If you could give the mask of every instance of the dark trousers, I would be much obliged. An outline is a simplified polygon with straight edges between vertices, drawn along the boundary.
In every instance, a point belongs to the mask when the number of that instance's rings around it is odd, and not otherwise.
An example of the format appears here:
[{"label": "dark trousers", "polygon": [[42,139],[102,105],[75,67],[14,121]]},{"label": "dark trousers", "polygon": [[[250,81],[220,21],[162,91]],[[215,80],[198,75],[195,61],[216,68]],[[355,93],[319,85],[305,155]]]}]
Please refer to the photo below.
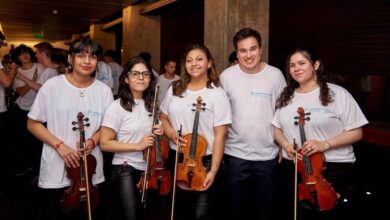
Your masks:
[{"label": "dark trousers", "polygon": [[[208,190],[200,192],[192,191],[186,191],[176,187],[175,218],[177,220],[201,220],[218,219],[213,216],[217,213],[214,212],[216,191],[215,184],[216,180],[214,183]],[[174,175],[174,171],[175,159],[176,151],[170,149],[167,164],[168,169],[171,171],[171,174]],[[211,169],[211,155],[202,158],[203,166],[206,168],[207,172]],[[184,156],[180,155],[179,159],[179,163],[181,163]],[[174,179],[172,175],[172,181]]]},{"label": "dark trousers", "polygon": [[224,160],[226,168],[227,190],[229,194],[230,212],[229,219],[253,219],[270,220],[274,219],[274,193],[276,166],[276,159],[265,161],[251,161],[245,160],[228,155],[224,155]]},{"label": "dark trousers", "polygon": [[112,177],[110,185],[110,193],[109,197],[110,201],[109,208],[106,219],[127,220],[137,220],[144,219],[144,212],[141,205],[141,201],[140,192],[136,185],[139,182],[140,178],[141,171],[135,169],[131,166],[127,165],[113,165],[112,172]]},{"label": "dark trousers", "polygon": [[12,150],[12,137],[11,139],[12,131],[12,125],[9,120],[9,114],[6,112],[3,113],[0,113],[0,132],[1,136],[0,141],[0,149],[2,153],[0,155],[0,172],[3,177],[1,182],[0,180],[0,192],[4,193],[8,191],[8,188],[11,183],[13,171],[13,167],[14,161],[18,155],[14,154]]},{"label": "dark trousers", "polygon": [[[83,220],[88,219],[86,213],[84,209],[79,209],[69,210],[65,212],[63,209],[62,202],[61,202],[63,198],[64,192],[67,188],[53,189],[39,189],[40,199],[39,197],[40,203],[40,208],[38,212],[38,216],[37,219],[44,220]],[[97,219],[96,216],[93,216],[93,219]],[[93,209],[93,213],[97,212]]]},{"label": "dark trousers", "polygon": [[21,170],[22,170],[28,167],[33,167],[35,173],[38,174],[40,165],[40,160],[42,151],[43,143],[27,130],[27,123],[28,117],[27,115],[29,111],[22,110],[16,105],[14,113],[16,127],[15,127],[17,138],[15,139],[16,149],[22,157],[23,163],[19,165]]},{"label": "dark trousers", "polygon": [[[304,208],[299,201],[297,204],[298,219],[303,220],[309,219],[328,220],[338,220],[347,219],[352,216],[351,209],[351,189],[354,170],[354,163],[334,163],[326,162],[326,168],[323,173],[323,177],[331,184],[334,189],[340,196],[335,208],[330,211],[320,211],[313,209]],[[284,159],[278,166],[278,184],[277,189],[278,195],[278,219],[293,219],[294,211],[293,209],[294,205],[294,162]],[[298,173],[298,183],[300,183],[302,178],[300,173]],[[344,202],[345,199],[350,202]]]}]

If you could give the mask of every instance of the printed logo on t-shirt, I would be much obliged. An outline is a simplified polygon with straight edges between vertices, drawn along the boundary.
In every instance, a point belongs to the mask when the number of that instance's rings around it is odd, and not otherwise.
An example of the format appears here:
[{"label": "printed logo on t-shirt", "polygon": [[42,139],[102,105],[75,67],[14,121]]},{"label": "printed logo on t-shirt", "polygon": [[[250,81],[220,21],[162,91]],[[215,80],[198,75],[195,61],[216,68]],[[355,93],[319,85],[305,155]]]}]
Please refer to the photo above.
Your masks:
[{"label": "printed logo on t-shirt", "polygon": [[251,96],[254,97],[266,97],[268,98],[272,96],[272,95],[271,93],[267,93],[255,91],[251,91]]},{"label": "printed logo on t-shirt", "polygon": [[331,111],[327,108],[305,108],[305,112],[319,112],[324,113],[328,113]]}]

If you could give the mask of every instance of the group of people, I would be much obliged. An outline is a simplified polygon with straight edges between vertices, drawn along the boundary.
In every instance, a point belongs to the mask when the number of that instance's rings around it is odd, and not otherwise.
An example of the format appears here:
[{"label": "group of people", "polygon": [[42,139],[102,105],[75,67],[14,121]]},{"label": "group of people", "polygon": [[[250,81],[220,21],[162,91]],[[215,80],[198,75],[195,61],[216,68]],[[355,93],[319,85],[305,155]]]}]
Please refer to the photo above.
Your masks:
[{"label": "group of people", "polygon": [[[137,184],[147,165],[142,152],[153,145],[156,137],[164,135],[169,141],[170,149],[167,168],[174,176],[176,151],[191,145],[176,131],[181,130],[183,135],[191,133],[196,124],[198,134],[203,137],[207,145],[202,161],[206,174],[202,188],[195,191],[188,191],[177,187],[176,219],[218,219],[218,214],[215,209],[219,194],[218,188],[223,187],[227,194],[227,217],[231,219],[278,219],[278,213],[290,211],[293,206],[293,178],[277,178],[293,176],[294,160],[320,152],[324,154],[327,166],[324,175],[341,197],[347,196],[350,177],[355,159],[352,144],[362,138],[362,126],[369,123],[352,96],[344,88],[328,82],[321,61],[313,50],[306,48],[299,48],[291,52],[286,61],[286,79],[280,70],[262,61],[262,42],[260,34],[252,28],[243,28],[234,35],[233,42],[238,62],[219,74],[210,51],[204,45],[191,45],[186,49],[180,62],[179,77],[174,74],[176,62],[170,60],[165,64],[166,73],[157,77],[148,62],[139,56],[131,57],[120,76],[117,99],[113,100],[112,90],[107,86],[93,77],[98,63],[98,45],[92,40],[83,38],[73,44],[69,50],[68,60],[72,68],[69,73],[52,77],[40,86],[34,102],[28,114],[27,129],[43,143],[38,185],[46,199],[44,219],[60,219],[69,216],[61,211],[61,198],[70,183],[65,167],[78,167],[82,154],[92,154],[98,162],[92,180],[94,186],[104,182],[102,151],[114,153],[111,163],[110,200],[107,215],[109,219],[145,219]],[[326,212],[313,210],[298,212],[301,219],[341,219],[343,213],[340,201],[334,210]],[[306,141],[300,145],[300,130],[294,123],[298,106],[311,113],[311,120],[306,123]],[[85,128],[85,145],[81,151],[79,144],[79,133],[72,130],[78,112],[82,112],[89,120],[89,127]],[[150,115],[154,111],[156,84],[164,91],[158,99],[160,122],[156,124]],[[0,65],[1,87],[9,86],[8,78],[16,72],[5,73]],[[194,106],[201,96],[202,107],[197,123],[194,123]],[[291,188],[291,194],[285,196],[282,201],[276,201],[277,194]],[[284,167],[279,175],[276,170],[279,165]],[[294,139],[298,145],[298,150],[294,146]],[[284,159],[278,161],[278,154]]]}]

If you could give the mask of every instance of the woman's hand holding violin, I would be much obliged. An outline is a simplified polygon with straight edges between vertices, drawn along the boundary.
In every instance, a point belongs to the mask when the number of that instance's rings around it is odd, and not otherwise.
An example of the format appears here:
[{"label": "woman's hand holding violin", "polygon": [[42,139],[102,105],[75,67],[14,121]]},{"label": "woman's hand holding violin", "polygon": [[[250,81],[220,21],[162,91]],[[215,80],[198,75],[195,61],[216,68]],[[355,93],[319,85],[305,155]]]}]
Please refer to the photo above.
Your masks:
[{"label": "woman's hand holding violin", "polygon": [[80,166],[79,159],[80,161],[80,153],[72,148],[63,143],[62,143],[56,149],[58,153],[64,161],[67,167],[71,167],[75,168]]},{"label": "woman's hand holding violin", "polygon": [[307,140],[304,144],[303,146],[302,153],[304,155],[308,155],[308,156],[318,152],[323,152],[327,151],[330,147],[329,143],[326,141],[311,140]]},{"label": "woman's hand holding violin", "polygon": [[137,143],[138,149],[136,150],[141,151],[147,148],[148,147],[152,146],[154,143],[155,135],[153,134],[150,134],[146,135]]}]

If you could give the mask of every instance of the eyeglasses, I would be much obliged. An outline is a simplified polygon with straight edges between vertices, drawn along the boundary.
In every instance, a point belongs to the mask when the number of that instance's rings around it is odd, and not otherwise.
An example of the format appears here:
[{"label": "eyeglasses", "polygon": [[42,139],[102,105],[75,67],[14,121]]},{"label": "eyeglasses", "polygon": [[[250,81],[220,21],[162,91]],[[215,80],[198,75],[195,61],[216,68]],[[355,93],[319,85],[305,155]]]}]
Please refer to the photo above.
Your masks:
[{"label": "eyeglasses", "polygon": [[149,79],[151,76],[151,72],[149,71],[145,71],[141,72],[137,71],[131,71],[126,74],[133,78],[140,78],[141,74],[143,78],[145,78]]}]

